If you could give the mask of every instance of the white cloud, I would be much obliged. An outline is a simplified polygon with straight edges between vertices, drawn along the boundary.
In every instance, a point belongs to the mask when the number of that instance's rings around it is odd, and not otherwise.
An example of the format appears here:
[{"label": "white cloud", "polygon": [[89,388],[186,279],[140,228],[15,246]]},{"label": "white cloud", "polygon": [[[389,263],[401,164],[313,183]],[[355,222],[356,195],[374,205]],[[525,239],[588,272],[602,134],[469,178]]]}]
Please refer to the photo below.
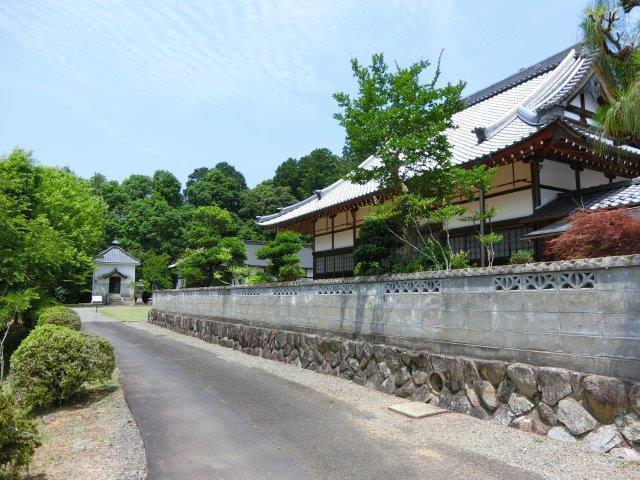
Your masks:
[{"label": "white cloud", "polygon": [[[105,104],[116,105],[120,102],[166,102],[183,107],[237,101],[260,105],[275,103],[296,107],[309,94],[329,94],[337,88],[330,70],[319,59],[341,62],[346,72],[350,55],[370,54],[370,49],[385,50],[386,45],[412,60],[445,46],[455,48],[453,29],[460,14],[452,2],[393,2],[339,1],[303,2],[291,0],[268,2],[250,0],[205,2],[170,0],[160,2],[79,0],[63,2],[26,0],[0,2],[0,30],[31,51],[40,62],[45,62],[72,80],[78,87],[78,95],[101,97]],[[416,37],[424,39],[424,43],[416,42]]]}]

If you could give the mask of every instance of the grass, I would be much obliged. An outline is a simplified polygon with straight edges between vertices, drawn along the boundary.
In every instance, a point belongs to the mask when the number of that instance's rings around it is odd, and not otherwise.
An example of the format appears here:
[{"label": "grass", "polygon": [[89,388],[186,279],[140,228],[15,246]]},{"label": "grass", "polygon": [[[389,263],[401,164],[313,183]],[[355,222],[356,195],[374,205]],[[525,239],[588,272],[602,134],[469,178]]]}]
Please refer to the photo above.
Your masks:
[{"label": "grass", "polygon": [[123,321],[143,321],[146,319],[151,308],[150,306],[107,306],[105,307],[99,307],[98,312],[106,316]]}]

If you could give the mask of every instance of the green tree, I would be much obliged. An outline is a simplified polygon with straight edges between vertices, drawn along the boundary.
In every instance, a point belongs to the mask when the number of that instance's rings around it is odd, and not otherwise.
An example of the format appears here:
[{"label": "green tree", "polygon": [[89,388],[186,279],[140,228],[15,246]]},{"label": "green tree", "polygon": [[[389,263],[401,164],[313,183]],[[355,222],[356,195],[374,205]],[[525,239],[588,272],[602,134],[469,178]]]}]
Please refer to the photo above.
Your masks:
[{"label": "green tree", "polygon": [[157,170],[152,177],[152,191],[166,200],[169,205],[173,207],[178,207],[182,204],[181,185],[179,180],[170,172],[166,170]]},{"label": "green tree", "polygon": [[168,267],[169,265],[169,258],[167,254],[157,254],[153,252],[148,252],[143,255],[140,271],[140,279],[144,285],[144,290],[147,292],[151,292],[154,285],[161,289],[167,289],[172,287],[171,273]]},{"label": "green tree", "polygon": [[243,194],[246,189],[246,183],[241,175],[237,175],[226,168],[216,168],[207,171],[202,177],[187,185],[185,192],[185,196],[187,200],[191,205],[199,207],[200,206],[215,205],[233,212],[238,212],[241,206]]},{"label": "green tree", "polygon": [[453,127],[452,116],[464,106],[460,95],[464,86],[463,82],[438,86],[440,74],[439,62],[431,80],[424,84],[421,79],[430,63],[422,60],[405,68],[398,67],[393,73],[386,64],[382,54],[375,54],[369,67],[361,66],[357,60],[352,60],[353,73],[358,83],[358,95],[354,97],[340,91],[334,95],[342,111],[334,116],[346,130],[347,149],[355,160],[362,161],[372,156],[378,159],[352,171],[349,178],[358,183],[377,182],[383,195],[394,199],[371,210],[377,217],[400,226],[401,232],[389,231],[405,244],[404,256],[407,261],[415,259],[421,263],[432,262],[441,257],[444,269],[452,267],[450,251],[436,257],[433,250],[441,244],[431,228],[438,227],[448,233],[448,222],[464,213],[464,209],[455,205],[454,200],[461,198],[472,198],[474,191],[488,189],[493,171],[482,166],[468,169],[455,166],[451,160],[450,146],[445,135],[446,130]]},{"label": "green tree", "polygon": [[300,252],[303,247],[301,238],[298,233],[289,231],[284,231],[278,233],[273,241],[270,242],[256,251],[256,255],[259,259],[268,260],[268,263],[265,269],[266,276],[260,276],[262,280],[292,281],[303,277],[305,274],[304,270],[300,267]]},{"label": "green tree", "polygon": [[390,232],[397,229],[397,226],[392,224],[388,219],[367,218],[360,229],[358,235],[359,240],[353,254],[355,267],[353,272],[357,275],[378,275],[392,271],[394,263],[398,260],[398,251],[403,244],[398,237]]},{"label": "green tree", "polygon": [[595,115],[601,126],[603,133],[631,142],[640,143],[640,48],[637,43],[640,36],[640,23],[633,20],[631,12],[639,3],[627,0],[615,1],[600,0],[585,10],[581,26],[584,34],[584,41],[588,48],[595,52],[601,72],[603,72],[609,85],[613,87],[611,102],[600,107]]},{"label": "green tree", "polygon": [[244,195],[242,203],[243,205],[239,213],[240,218],[254,220],[257,216],[270,214],[276,212],[278,208],[287,206],[296,202],[296,198],[293,196],[289,187],[277,185],[273,180],[267,180],[262,182],[252,189],[246,191]]},{"label": "green tree", "polygon": [[150,197],[153,191],[153,181],[151,177],[145,175],[133,174],[123,180],[121,186],[127,198],[131,201],[142,199]]},{"label": "green tree", "polygon": [[166,253],[171,258],[176,258],[184,247],[184,215],[182,211],[169,205],[164,198],[153,194],[151,197],[139,199],[131,202],[121,223],[121,230],[122,234],[119,239],[123,246],[141,256],[143,252],[151,251],[158,253]]},{"label": "green tree", "polygon": [[348,172],[348,164],[346,160],[334,154],[328,148],[318,148],[298,160],[290,158],[278,166],[273,179],[274,185],[282,187],[288,187],[295,198],[299,200],[309,197],[317,190],[322,189],[341,178]]},{"label": "green tree", "polygon": [[187,248],[177,265],[178,272],[184,279],[187,287],[227,284],[231,282],[234,269],[241,266],[246,258],[246,248],[240,239],[234,236],[236,229],[236,222],[233,215],[228,211],[215,205],[194,208],[186,234]]}]

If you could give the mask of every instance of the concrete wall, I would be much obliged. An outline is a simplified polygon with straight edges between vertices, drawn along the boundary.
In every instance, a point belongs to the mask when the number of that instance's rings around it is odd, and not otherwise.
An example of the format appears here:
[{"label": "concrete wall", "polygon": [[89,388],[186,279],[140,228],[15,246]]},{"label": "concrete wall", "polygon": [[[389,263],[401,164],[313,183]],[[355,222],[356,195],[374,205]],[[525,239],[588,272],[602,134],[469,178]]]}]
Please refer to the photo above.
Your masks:
[{"label": "concrete wall", "polygon": [[636,380],[640,379],[640,255],[585,260],[389,276],[281,284],[276,286],[243,286],[156,292],[153,305],[158,311],[198,317],[210,317],[238,323],[304,332],[363,339],[376,343],[426,350],[436,353],[567,368],[575,370]]}]

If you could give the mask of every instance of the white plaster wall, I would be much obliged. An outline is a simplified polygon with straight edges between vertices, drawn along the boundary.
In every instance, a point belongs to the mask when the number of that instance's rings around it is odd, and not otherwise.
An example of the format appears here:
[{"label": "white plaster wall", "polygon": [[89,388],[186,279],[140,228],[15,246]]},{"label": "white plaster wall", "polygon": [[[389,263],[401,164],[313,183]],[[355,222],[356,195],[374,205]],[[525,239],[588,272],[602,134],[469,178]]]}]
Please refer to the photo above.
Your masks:
[{"label": "white plaster wall", "polygon": [[568,164],[566,164],[551,160],[544,160],[542,163],[542,168],[540,171],[540,183],[544,185],[552,186],[571,190],[575,190],[575,173]]},{"label": "white plaster wall", "polygon": [[[497,212],[492,222],[517,218],[529,215],[533,213],[532,206],[531,190],[522,190],[524,191],[515,192],[499,196],[486,199],[485,203],[487,208],[496,207]],[[473,225],[473,222],[467,222],[457,219],[452,221],[448,224],[450,229],[459,228]],[[473,214],[479,210],[479,205],[477,201],[471,203],[463,204],[467,209],[465,216]]]},{"label": "white plaster wall", "polygon": [[101,276],[110,272],[115,268],[117,268],[119,272],[127,276],[128,278],[122,278],[121,283],[121,296],[126,297],[131,295],[131,284],[135,283],[135,271],[136,267],[132,265],[106,264],[99,264],[94,266],[92,294],[105,296],[108,294],[109,278],[100,278]]},{"label": "white plaster wall", "polygon": [[331,234],[326,235],[316,236],[315,239],[314,249],[316,252],[330,250],[332,246]]},{"label": "white plaster wall", "polygon": [[610,183],[603,173],[592,170],[586,169],[581,172],[581,187],[586,188]]},{"label": "white plaster wall", "polygon": [[353,246],[353,230],[345,230],[347,231],[338,232],[334,234],[334,248],[342,248],[349,247]]}]

